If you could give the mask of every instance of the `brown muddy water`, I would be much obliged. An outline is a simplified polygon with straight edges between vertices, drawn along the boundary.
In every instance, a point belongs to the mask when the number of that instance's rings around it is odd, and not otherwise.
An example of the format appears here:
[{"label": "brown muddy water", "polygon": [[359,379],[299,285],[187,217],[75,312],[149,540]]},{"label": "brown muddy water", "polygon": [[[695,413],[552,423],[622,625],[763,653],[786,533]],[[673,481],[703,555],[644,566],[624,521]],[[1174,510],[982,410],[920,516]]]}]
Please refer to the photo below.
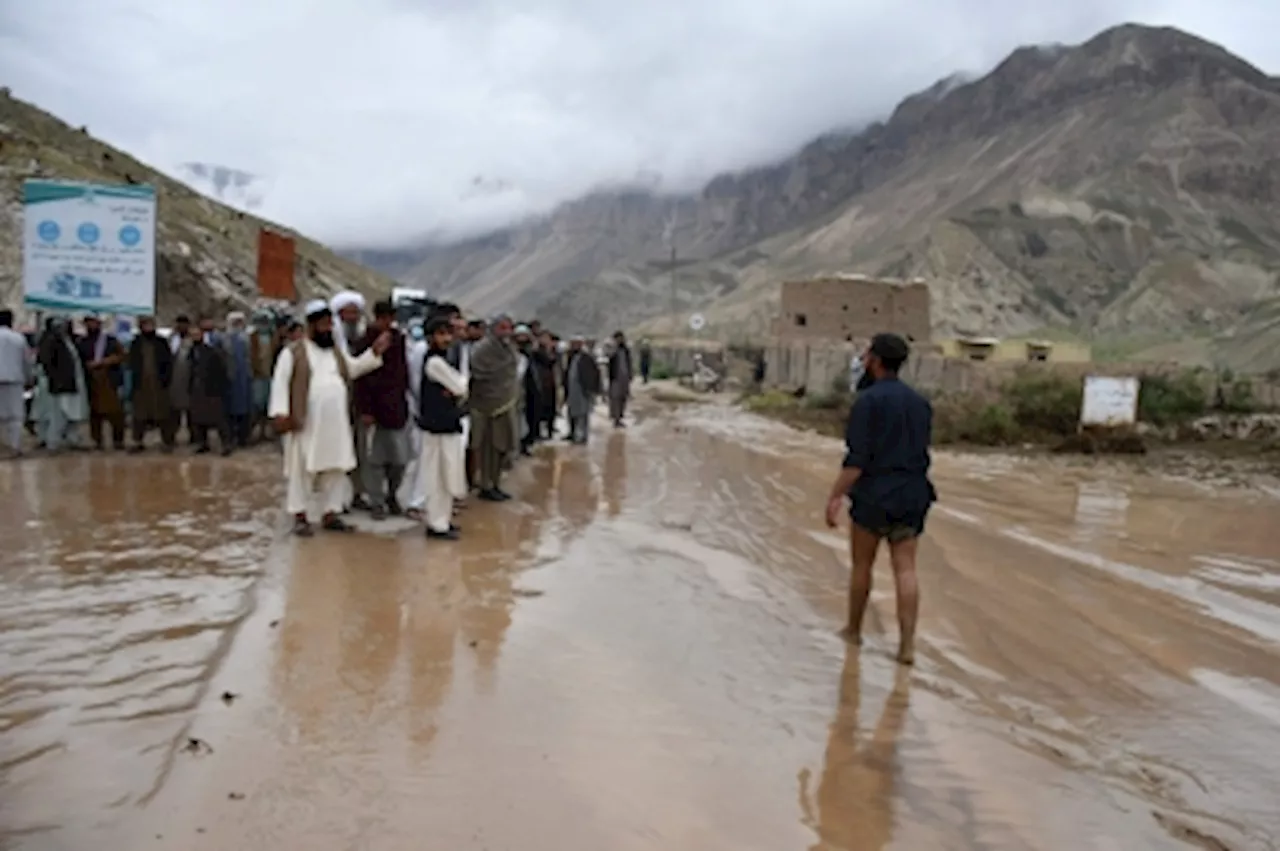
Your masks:
[{"label": "brown muddy water", "polygon": [[861,654],[839,641],[847,572],[844,536],[822,526],[823,496],[840,454],[836,444],[713,404],[647,411],[625,434],[599,429],[590,448],[546,447],[513,474],[516,502],[468,507],[461,544],[428,543],[415,532],[292,540],[281,536],[276,457],[265,452],[224,459],[75,456],[0,464],[0,641],[0,847],[22,851],[101,849],[503,849],[573,851],[649,849],[1273,849],[1280,841],[1280,502],[1274,494],[1041,459],[940,454],[935,475],[942,497],[921,550],[922,631],[916,669],[895,666],[892,582],[880,572]]}]

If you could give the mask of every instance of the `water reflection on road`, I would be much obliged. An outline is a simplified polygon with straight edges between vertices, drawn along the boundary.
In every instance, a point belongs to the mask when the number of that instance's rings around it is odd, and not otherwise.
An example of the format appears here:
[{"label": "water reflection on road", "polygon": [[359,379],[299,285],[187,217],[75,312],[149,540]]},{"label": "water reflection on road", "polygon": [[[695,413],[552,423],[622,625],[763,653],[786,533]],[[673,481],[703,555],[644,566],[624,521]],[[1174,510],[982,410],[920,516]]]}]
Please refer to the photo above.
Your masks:
[{"label": "water reflection on road", "polygon": [[[461,544],[429,543],[414,533],[272,542],[275,464],[92,458],[29,461],[0,468],[0,488],[18,513],[0,518],[8,548],[0,575],[7,660],[0,693],[6,736],[0,816],[14,848],[151,847],[159,836],[185,849],[268,848],[713,849],[1156,848],[1217,839],[1227,848],[1264,848],[1280,840],[1272,793],[1280,775],[1264,744],[1280,734],[1280,591],[1275,500],[1027,459],[953,455],[938,460],[941,503],[922,551],[923,643],[916,671],[892,664],[892,590],[884,576],[873,593],[868,646],[858,655],[837,639],[846,579],[843,537],[821,527],[821,496],[838,453],[832,444],[714,405],[651,413],[628,432],[598,431],[590,448],[547,447],[515,472],[516,502],[466,509]],[[182,748],[192,735],[214,748],[203,756]]]}]

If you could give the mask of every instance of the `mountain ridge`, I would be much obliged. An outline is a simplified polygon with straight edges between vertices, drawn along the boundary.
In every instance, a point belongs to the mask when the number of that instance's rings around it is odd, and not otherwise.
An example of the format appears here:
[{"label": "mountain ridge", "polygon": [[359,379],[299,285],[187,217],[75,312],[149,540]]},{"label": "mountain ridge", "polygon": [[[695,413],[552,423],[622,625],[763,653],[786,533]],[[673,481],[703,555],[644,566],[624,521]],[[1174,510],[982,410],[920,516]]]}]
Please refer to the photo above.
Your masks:
[{"label": "mountain ridge", "polygon": [[[452,246],[422,250],[402,277],[478,308],[543,309],[552,319],[596,328],[642,323],[666,312],[699,310],[736,333],[764,334],[780,280],[825,270],[928,276],[932,282],[938,331],[1017,334],[1048,326],[1121,334],[1154,322],[1165,333],[1223,337],[1249,324],[1252,307],[1277,297],[1280,241],[1274,222],[1280,184],[1280,81],[1213,43],[1172,28],[1128,24],[1110,29],[1075,47],[1019,47],[987,75],[957,84],[944,80],[903,100],[887,119],[852,134],[824,134],[780,162],[713,178],[699,192],[676,196],[593,193],[537,219]],[[685,261],[672,299],[663,228],[674,217],[677,260]]]}]

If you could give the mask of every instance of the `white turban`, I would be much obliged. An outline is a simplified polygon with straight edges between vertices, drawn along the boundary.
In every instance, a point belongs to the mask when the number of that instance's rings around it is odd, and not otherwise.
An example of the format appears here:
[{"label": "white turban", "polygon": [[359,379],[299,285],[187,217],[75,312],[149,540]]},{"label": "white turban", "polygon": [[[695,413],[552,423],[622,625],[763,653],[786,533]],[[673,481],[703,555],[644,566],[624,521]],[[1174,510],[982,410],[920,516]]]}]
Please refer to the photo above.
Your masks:
[{"label": "white turban", "polygon": [[328,304],[330,308],[335,314],[347,307],[351,306],[355,306],[363,312],[365,309],[365,299],[360,293],[350,290],[344,290],[334,295]]},{"label": "white turban", "polygon": [[313,299],[305,304],[304,315],[308,320],[330,312],[329,306],[324,299]]}]

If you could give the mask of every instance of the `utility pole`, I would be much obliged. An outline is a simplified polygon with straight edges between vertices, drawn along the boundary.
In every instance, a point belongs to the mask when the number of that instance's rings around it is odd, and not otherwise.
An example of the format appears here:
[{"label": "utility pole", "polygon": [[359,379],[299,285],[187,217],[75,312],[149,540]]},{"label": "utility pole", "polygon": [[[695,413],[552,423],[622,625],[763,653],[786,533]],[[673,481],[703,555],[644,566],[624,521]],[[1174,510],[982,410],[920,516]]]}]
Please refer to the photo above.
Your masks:
[{"label": "utility pole", "polygon": [[670,264],[671,312],[673,327],[673,338],[679,329],[677,290],[678,283],[677,272],[677,251],[673,236],[671,245]]}]

